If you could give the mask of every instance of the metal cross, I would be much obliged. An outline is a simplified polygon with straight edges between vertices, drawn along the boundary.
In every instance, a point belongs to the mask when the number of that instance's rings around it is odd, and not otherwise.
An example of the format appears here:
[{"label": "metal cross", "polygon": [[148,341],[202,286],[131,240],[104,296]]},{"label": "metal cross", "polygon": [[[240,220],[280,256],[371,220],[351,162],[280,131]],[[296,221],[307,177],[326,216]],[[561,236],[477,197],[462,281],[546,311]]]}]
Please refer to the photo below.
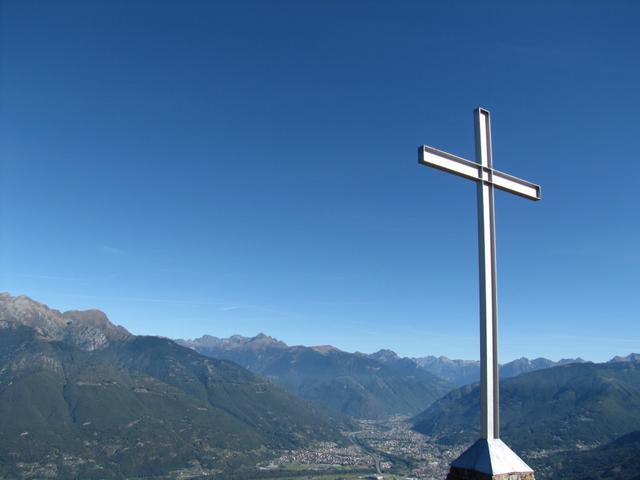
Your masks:
[{"label": "metal cross", "polygon": [[493,169],[491,140],[490,113],[481,107],[474,110],[475,127],[476,163],[427,146],[419,147],[419,163],[476,181],[477,187],[480,287],[480,316],[481,398],[481,437],[486,439],[499,438],[499,396],[498,341],[497,332],[498,324],[494,198],[494,187],[536,201],[541,199],[541,190],[539,186]]}]

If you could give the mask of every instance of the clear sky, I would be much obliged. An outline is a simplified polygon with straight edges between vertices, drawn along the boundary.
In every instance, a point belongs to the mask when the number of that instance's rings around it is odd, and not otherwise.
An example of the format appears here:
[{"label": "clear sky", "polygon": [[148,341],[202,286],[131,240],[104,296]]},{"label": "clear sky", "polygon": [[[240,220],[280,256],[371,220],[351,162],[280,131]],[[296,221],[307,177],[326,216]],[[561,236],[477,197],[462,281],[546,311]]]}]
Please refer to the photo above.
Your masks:
[{"label": "clear sky", "polygon": [[500,192],[496,193],[501,353],[503,361],[522,356],[581,357],[597,361],[640,350],[640,29],[640,3],[631,1],[468,2],[284,1],[117,1],[39,2],[2,0],[0,9],[0,291],[28,295],[57,309],[99,308],[134,333],[176,337],[267,333],[292,344],[332,344],[344,349],[371,352],[386,346],[411,357],[431,354],[478,359],[478,290],[475,188],[472,182],[417,165],[416,147],[424,143],[473,159],[473,109],[480,105],[492,111],[495,168],[543,185],[543,201],[535,203]]}]

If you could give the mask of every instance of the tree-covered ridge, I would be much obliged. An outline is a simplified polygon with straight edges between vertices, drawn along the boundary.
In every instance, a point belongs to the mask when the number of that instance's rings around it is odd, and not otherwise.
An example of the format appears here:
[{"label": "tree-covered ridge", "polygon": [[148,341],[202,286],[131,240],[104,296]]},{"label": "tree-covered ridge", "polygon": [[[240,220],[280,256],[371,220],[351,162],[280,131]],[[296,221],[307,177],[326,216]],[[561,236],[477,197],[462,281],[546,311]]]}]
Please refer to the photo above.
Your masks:
[{"label": "tree-covered ridge", "polygon": [[[502,436],[509,445],[520,451],[533,450],[569,450],[584,446],[603,444],[640,428],[640,364],[635,362],[611,362],[602,364],[587,363],[566,365],[534,372],[501,381],[501,416]],[[467,443],[477,437],[480,411],[478,386],[466,386],[449,393],[414,419],[414,427],[417,431],[436,437],[440,442]]]}]

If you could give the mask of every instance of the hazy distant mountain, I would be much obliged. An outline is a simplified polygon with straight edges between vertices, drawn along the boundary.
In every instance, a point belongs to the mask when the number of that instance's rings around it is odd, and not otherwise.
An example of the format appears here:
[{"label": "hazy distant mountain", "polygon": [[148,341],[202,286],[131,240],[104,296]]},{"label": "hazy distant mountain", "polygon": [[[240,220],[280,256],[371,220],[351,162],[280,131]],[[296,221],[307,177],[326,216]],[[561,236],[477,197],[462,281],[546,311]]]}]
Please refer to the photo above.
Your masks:
[{"label": "hazy distant mountain", "polygon": [[[640,429],[640,364],[632,362],[617,362],[600,364],[587,363],[575,364],[540,370],[504,380],[501,384],[501,415],[502,435],[510,445],[520,450],[563,448],[575,448],[577,444],[591,444],[609,442],[622,435]],[[415,418],[414,429],[436,437],[442,442],[467,443],[478,436],[480,394],[477,386],[465,386],[448,394]]]},{"label": "hazy distant mountain", "polygon": [[269,454],[271,449],[308,445],[313,440],[341,440],[341,436],[329,420],[312,406],[293,397],[278,387],[231,362],[210,359],[167,339],[134,336],[110,323],[104,314],[97,311],[61,313],[29,299],[1,294],[0,299],[0,477],[61,478],[107,478],[165,474],[170,470],[195,464],[218,470],[239,465],[249,454],[253,460]]},{"label": "hazy distant mountain", "polygon": [[414,358],[417,364],[426,370],[448,381],[457,386],[461,386],[479,381],[480,375],[480,365],[479,361],[450,359],[444,356],[434,357],[436,356],[426,356],[428,357]]},{"label": "hazy distant mountain", "polygon": [[523,357],[501,365],[500,366],[500,374],[502,378],[511,378],[526,373],[543,369],[576,363],[586,363],[582,358],[570,359],[562,359],[558,361],[554,361],[544,358],[530,359]]},{"label": "hazy distant mountain", "polygon": [[245,349],[260,350],[268,348],[287,348],[286,344],[262,333],[254,337],[246,337],[239,335],[234,335],[228,338],[222,338],[206,335],[194,340],[176,340],[181,344],[193,348],[197,347],[200,348],[236,350],[240,351]]},{"label": "hazy distant mountain", "polygon": [[621,362],[636,362],[636,363],[640,362],[640,354],[634,353],[632,353],[628,355],[623,357],[624,356],[616,356],[612,358],[612,359],[608,361],[612,363]]},{"label": "hazy distant mountain", "polygon": [[419,367],[409,359],[384,359],[359,353],[348,353],[331,346],[306,347],[302,346],[289,346],[264,334],[249,338],[237,335],[224,339],[208,336],[193,340],[177,340],[182,344],[210,357],[231,360],[278,383],[294,394],[332,411],[360,418],[381,418],[396,414],[416,414],[452,388],[447,382]]},{"label": "hazy distant mountain", "polygon": [[[438,357],[428,356],[427,357],[415,358],[416,363],[426,370],[445,379],[457,386],[460,386],[479,382],[480,376],[480,365],[479,361],[464,360],[455,360],[442,356]],[[525,373],[551,367],[573,363],[582,363],[585,361],[581,358],[573,359],[563,359],[557,362],[544,358],[538,358],[531,360],[523,357],[507,363],[500,366],[500,374],[501,378],[510,378]]]}]

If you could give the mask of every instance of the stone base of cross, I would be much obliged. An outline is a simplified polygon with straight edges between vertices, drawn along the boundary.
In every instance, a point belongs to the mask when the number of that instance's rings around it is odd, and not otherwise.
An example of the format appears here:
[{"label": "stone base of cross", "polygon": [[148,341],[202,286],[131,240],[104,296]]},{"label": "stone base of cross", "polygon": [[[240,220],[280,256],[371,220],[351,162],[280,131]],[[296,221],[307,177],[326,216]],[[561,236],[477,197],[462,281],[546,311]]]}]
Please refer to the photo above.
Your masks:
[{"label": "stone base of cross", "polygon": [[451,464],[451,468],[446,480],[535,480],[533,470],[514,452],[501,440],[496,438],[490,439],[482,438],[478,440]]},{"label": "stone base of cross", "polygon": [[490,116],[487,110],[480,108],[474,110],[476,150],[476,163],[428,146],[419,146],[419,163],[475,181],[477,188],[478,227],[480,271],[480,350],[481,370],[480,393],[481,415],[480,438],[453,463],[447,480],[533,480],[533,470],[512,451],[500,438],[499,406],[497,280],[495,230],[494,195],[495,188],[533,200],[540,200],[540,186],[493,169],[492,154]]}]

